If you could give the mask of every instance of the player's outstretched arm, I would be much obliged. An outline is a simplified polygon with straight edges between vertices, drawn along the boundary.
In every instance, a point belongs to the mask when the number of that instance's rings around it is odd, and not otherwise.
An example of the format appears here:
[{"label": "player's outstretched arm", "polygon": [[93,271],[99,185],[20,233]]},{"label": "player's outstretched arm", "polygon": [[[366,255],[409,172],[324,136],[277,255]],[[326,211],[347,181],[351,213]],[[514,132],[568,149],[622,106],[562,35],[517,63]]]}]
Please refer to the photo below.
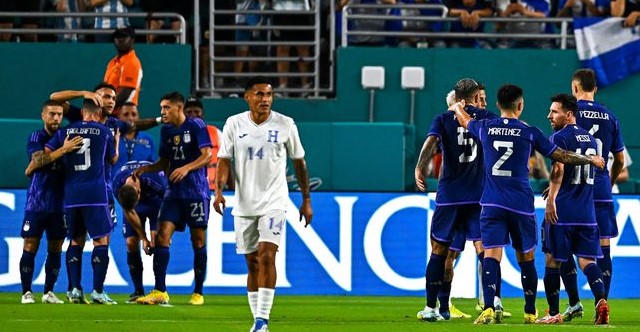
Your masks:
[{"label": "player's outstretched arm", "polygon": [[148,118],[136,120],[131,126],[130,131],[142,131],[150,129],[160,124],[161,122],[161,118],[159,117],[157,118]]},{"label": "player's outstretched arm", "polygon": [[169,179],[172,182],[178,182],[183,180],[187,175],[191,171],[204,167],[208,166],[210,162],[212,153],[210,146],[200,148],[201,155],[195,160],[181,167],[177,168],[170,174]]},{"label": "player's outstretched arm", "polygon": [[571,151],[567,151],[561,148],[557,148],[551,155],[550,158],[555,161],[558,161],[564,164],[577,165],[583,165],[590,164],[600,169],[604,169],[605,164],[605,160],[600,156],[587,156],[575,153]]},{"label": "player's outstretched arm", "polygon": [[425,141],[420,152],[419,158],[417,164],[415,168],[415,182],[417,187],[420,191],[425,192],[427,188],[425,178],[425,174],[427,174],[427,169],[429,164],[433,157],[433,153],[435,150],[439,140],[436,136],[430,134]]},{"label": "player's outstretched arm", "polygon": [[165,158],[161,157],[158,160],[152,164],[143,166],[134,170],[131,174],[135,177],[138,177],[143,174],[149,172],[153,172],[151,173],[157,172],[164,171],[168,168],[169,164],[169,160]]},{"label": "player's outstretched arm", "polygon": [[564,171],[564,164],[559,162],[555,162],[552,166],[550,177],[550,184],[548,192],[546,197],[547,201],[545,211],[545,222],[553,224],[556,224],[558,219],[555,201],[561,185],[563,177]]},{"label": "player's outstretched arm", "polygon": [[75,151],[79,149],[83,145],[83,140],[81,136],[77,136],[71,139],[67,136],[64,141],[63,146],[59,148],[54,151],[52,151],[47,148],[43,150],[34,152],[31,157],[31,161],[25,170],[25,176],[31,176],[34,171],[42,167],[55,161],[60,158],[67,153]]},{"label": "player's outstretched arm", "polygon": [[219,158],[218,161],[216,173],[216,183],[215,196],[213,205],[215,211],[221,215],[223,214],[226,207],[226,202],[223,196],[223,192],[225,184],[228,180],[230,172],[230,159],[224,158]]},{"label": "player's outstretched arm", "polygon": [[309,179],[308,172],[305,159],[301,158],[299,159],[293,159],[293,163],[294,169],[296,175],[297,181],[301,191],[303,200],[299,210],[300,216],[300,222],[304,216],[305,220],[305,227],[312,223],[313,211],[311,205],[310,194]]}]

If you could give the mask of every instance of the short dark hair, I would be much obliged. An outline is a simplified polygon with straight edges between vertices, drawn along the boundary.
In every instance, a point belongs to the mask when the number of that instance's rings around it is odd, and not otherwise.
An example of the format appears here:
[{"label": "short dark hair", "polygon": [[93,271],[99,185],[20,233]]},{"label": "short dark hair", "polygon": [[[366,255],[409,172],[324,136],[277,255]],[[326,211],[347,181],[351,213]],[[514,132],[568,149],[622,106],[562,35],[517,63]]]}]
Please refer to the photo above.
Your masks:
[{"label": "short dark hair", "polygon": [[57,107],[63,107],[63,104],[60,102],[55,100],[49,99],[42,103],[42,111],[44,111],[46,107],[52,107],[50,106]]},{"label": "short dark hair", "polygon": [[119,202],[123,209],[130,210],[134,208],[138,202],[139,198],[136,190],[133,185],[128,184],[124,184],[119,190],[117,196]]},{"label": "short dark hair", "polygon": [[101,82],[94,87],[93,91],[95,92],[101,89],[105,88],[113,90],[115,92],[116,92],[116,88],[113,85],[106,82]]},{"label": "short dark hair", "polygon": [[195,97],[192,96],[187,99],[184,106],[185,106],[185,108],[192,106],[198,107],[204,111],[204,109],[203,105],[201,101]]},{"label": "short dark hair", "polygon": [[561,104],[564,111],[567,112],[571,112],[575,115],[577,112],[577,101],[575,97],[571,95],[567,94],[560,94],[553,96],[550,98],[551,102],[557,102]]},{"label": "short dark hair", "polygon": [[585,92],[593,92],[596,87],[596,76],[595,72],[591,69],[579,69],[574,72],[573,76],[573,80],[578,81],[580,85]]},{"label": "short dark hair", "polygon": [[161,97],[161,102],[162,100],[166,100],[170,101],[174,103],[180,103],[184,105],[185,101],[184,96],[180,93],[176,91],[174,91],[166,94]]},{"label": "short dark hair", "polygon": [[460,100],[471,101],[471,98],[480,90],[480,86],[477,81],[470,78],[463,78],[456,83],[454,87],[455,95],[455,99],[459,101]]},{"label": "short dark hair", "polygon": [[478,90],[486,90],[486,89],[485,85],[479,82],[477,82],[478,84]]},{"label": "short dark hair", "polygon": [[246,92],[252,89],[255,85],[260,84],[268,84],[273,85],[272,79],[268,78],[264,76],[254,76],[249,79],[245,84],[245,89],[244,91]]},{"label": "short dark hair", "polygon": [[123,106],[137,106],[136,104],[130,101],[128,101],[124,103]]},{"label": "short dark hair", "polygon": [[93,101],[95,100],[89,99],[84,99],[83,101],[83,105],[82,109],[83,111],[87,111],[91,113],[96,113],[101,112],[102,108]]},{"label": "short dark hair", "polygon": [[523,90],[518,86],[510,84],[502,85],[498,90],[497,95],[497,101],[500,108],[507,109],[515,109],[517,100],[523,97]]}]

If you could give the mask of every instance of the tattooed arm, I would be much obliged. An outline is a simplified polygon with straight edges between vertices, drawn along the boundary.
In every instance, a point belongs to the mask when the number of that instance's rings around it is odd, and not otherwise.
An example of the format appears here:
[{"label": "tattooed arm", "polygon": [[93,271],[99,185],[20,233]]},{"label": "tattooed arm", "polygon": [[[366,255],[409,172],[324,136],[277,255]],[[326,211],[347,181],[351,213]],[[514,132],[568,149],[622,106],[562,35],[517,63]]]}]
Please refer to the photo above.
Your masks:
[{"label": "tattooed arm", "polygon": [[439,140],[436,136],[430,135],[425,141],[421,150],[417,164],[415,168],[415,181],[416,185],[419,190],[424,192],[427,188],[425,180],[425,175],[427,171],[428,166],[433,157],[433,153],[437,146]]},{"label": "tattooed arm", "polygon": [[75,151],[82,146],[83,140],[81,136],[77,136],[71,139],[67,136],[64,141],[63,146],[54,151],[52,151],[47,148],[44,150],[34,152],[31,157],[31,160],[25,171],[25,176],[31,176],[35,170],[40,168],[57,160],[65,154],[71,152]]},{"label": "tattooed arm", "polygon": [[595,166],[601,169],[603,169],[605,165],[604,159],[600,156],[588,156],[579,154],[569,151],[564,150],[560,148],[558,148],[551,154],[550,158],[556,161],[560,162],[564,164],[579,165],[583,165],[590,164]]}]

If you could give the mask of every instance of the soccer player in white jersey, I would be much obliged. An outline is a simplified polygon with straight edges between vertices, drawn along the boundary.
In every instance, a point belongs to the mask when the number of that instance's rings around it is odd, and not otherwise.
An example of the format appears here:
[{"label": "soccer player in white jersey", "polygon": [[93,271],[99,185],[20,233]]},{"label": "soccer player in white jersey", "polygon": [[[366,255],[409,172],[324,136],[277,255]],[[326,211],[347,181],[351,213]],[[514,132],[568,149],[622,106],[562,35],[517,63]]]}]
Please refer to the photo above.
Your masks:
[{"label": "soccer player in white jersey", "polygon": [[226,204],[222,191],[229,175],[232,159],[234,170],[237,202],[233,209],[237,253],[245,255],[248,269],[247,286],[249,305],[254,318],[254,324],[250,331],[268,331],[269,316],[273,302],[276,282],[275,256],[280,242],[282,231],[286,224],[286,211],[289,199],[285,168],[287,156],[293,160],[293,164],[303,200],[299,210],[300,220],[305,219],[305,227],[311,223],[313,213],[311,205],[308,173],[304,157],[305,153],[293,119],[271,110],[273,99],[273,89],[268,78],[258,76],[250,79],[246,84],[244,98],[249,107],[248,111],[229,117],[224,126],[219,153],[214,209],[222,215]]}]

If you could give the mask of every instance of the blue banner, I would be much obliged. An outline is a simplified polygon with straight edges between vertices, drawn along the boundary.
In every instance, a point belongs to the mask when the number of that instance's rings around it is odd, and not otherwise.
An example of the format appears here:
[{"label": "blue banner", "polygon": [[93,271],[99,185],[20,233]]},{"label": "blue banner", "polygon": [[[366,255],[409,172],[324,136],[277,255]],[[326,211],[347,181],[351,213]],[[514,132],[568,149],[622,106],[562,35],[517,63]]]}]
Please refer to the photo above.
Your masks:
[{"label": "blue banner", "polygon": [[628,27],[623,27],[624,18],[612,17],[590,17],[586,18],[574,18],[573,22],[577,53],[583,68],[592,68],[596,74],[598,86],[605,87],[634,74],[640,72],[640,37],[638,33],[640,26]]},{"label": "blue banner", "polygon": [[[277,258],[278,278],[277,288],[279,294],[342,295],[405,295],[424,296],[424,275],[428,250],[428,224],[435,207],[434,194],[342,193],[323,193],[313,192],[312,198],[315,215],[312,226],[305,228],[298,220],[299,193],[292,194],[287,216],[288,222]],[[223,218],[213,212],[210,217],[207,238],[208,261],[205,294],[245,294],[246,272],[244,258],[235,253],[233,219],[228,208]],[[611,240],[614,271],[611,297],[626,298],[640,298],[640,288],[635,287],[640,260],[640,196],[615,196],[615,203],[620,237]],[[0,291],[20,291],[19,261],[22,253],[23,240],[19,237],[26,194],[25,190],[0,190]],[[193,288],[192,252],[188,233],[175,233],[172,242],[167,281],[169,293],[191,293]],[[119,214],[119,225],[113,235],[110,247],[110,264],[106,282],[106,291],[113,293],[128,293],[132,291],[126,260],[126,251],[121,229],[122,218]],[[472,298],[477,296],[477,258],[470,242],[456,265],[452,296]],[[507,249],[502,265],[503,297],[522,297],[519,270],[513,249]],[[44,281],[43,265],[46,254],[46,240],[43,239],[36,261],[34,291],[40,292]],[[92,277],[90,259],[92,247],[88,241],[83,259],[83,286],[91,290]],[[153,287],[152,258],[144,256],[144,281],[148,291]],[[59,292],[66,290],[67,278],[63,267],[55,290]],[[544,273],[544,256],[538,251],[536,266],[541,280]],[[590,292],[585,278],[580,274],[581,296],[590,298]],[[545,202],[538,196],[536,202],[538,220],[542,220]],[[233,207],[233,193],[228,193],[227,199],[229,207]],[[543,294],[543,282],[539,280],[539,291]]]}]

